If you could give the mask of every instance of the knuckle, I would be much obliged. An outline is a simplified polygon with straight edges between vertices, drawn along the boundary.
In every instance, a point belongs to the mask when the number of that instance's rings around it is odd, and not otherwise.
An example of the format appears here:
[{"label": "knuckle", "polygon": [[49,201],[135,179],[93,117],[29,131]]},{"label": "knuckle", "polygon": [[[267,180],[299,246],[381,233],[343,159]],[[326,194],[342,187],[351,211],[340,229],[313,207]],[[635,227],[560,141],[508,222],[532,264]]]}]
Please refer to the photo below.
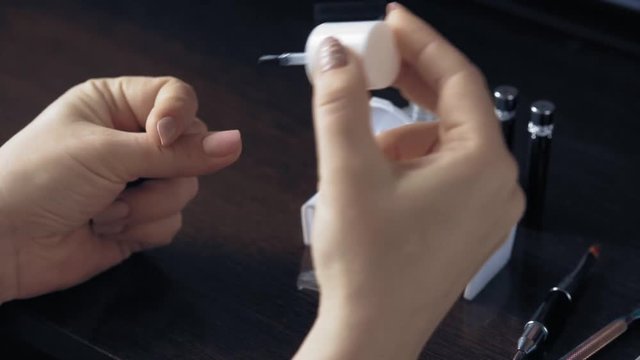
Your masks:
[{"label": "knuckle", "polygon": [[173,76],[162,76],[153,79],[159,82],[163,86],[168,86],[177,89],[188,96],[194,96],[195,98],[196,93],[195,89],[192,85],[181,79],[177,77]]},{"label": "knuckle", "polygon": [[149,248],[147,247],[153,248],[161,246],[165,246],[170,244],[172,243],[177,232],[178,231],[174,232],[176,233],[172,232],[158,238],[159,240],[154,244],[150,246],[146,244],[145,248]]},{"label": "knuckle", "polygon": [[338,115],[346,113],[351,105],[346,96],[339,95],[339,91],[336,91],[330,94],[327,94],[318,102],[317,107],[317,116],[323,118],[327,118],[334,117]]},{"label": "knuckle", "polygon": [[170,75],[164,75],[166,76],[162,76],[158,79],[166,83],[185,83],[184,81],[177,77]]},{"label": "knuckle", "polygon": [[181,83],[173,86],[171,93],[167,99],[181,106],[185,106],[189,108],[198,108],[198,100],[197,95],[195,91],[192,86],[185,83]]},{"label": "knuckle", "polygon": [[483,179],[494,184],[500,188],[509,188],[517,183],[518,175],[518,166],[514,158],[507,151],[483,142],[479,141],[468,144],[464,155],[458,166],[464,177],[469,178]]},{"label": "knuckle", "polygon": [[177,88],[184,98],[197,100],[197,94],[195,90],[192,85],[189,84],[184,82],[181,82],[176,84]]},{"label": "knuckle", "polygon": [[90,78],[77,84],[69,89],[66,93],[74,94],[74,95],[94,97],[97,99],[101,98],[100,94],[102,94],[107,86],[107,78]]},{"label": "knuckle", "polygon": [[178,233],[182,227],[182,213],[179,213],[167,220],[167,222],[163,235],[158,237],[158,242],[157,246],[161,246],[170,244]]},{"label": "knuckle", "polygon": [[526,201],[524,193],[522,189],[518,184],[515,188],[511,197],[511,213],[513,222],[517,221],[523,216],[526,206]]},{"label": "knuckle", "polygon": [[351,71],[338,75],[338,73],[321,80],[314,88],[314,93],[317,107],[336,107],[340,108],[351,103],[355,97],[360,95],[364,96],[366,93],[363,75],[360,71]]},{"label": "knuckle", "polygon": [[178,88],[182,91],[183,91],[189,95],[191,95],[195,96],[196,92],[193,86],[190,84],[176,77],[172,76],[168,76],[166,77],[165,77],[167,84],[174,86]]},{"label": "knuckle", "polygon": [[75,86],[78,86],[88,88],[94,88],[103,86],[107,79],[103,78],[90,78]]},{"label": "knuckle", "polygon": [[198,97],[197,96],[197,93],[195,89],[191,84],[184,82],[182,82],[181,85],[182,86],[185,93],[194,98]]},{"label": "knuckle", "polygon": [[492,155],[485,145],[478,141],[472,141],[467,144],[463,163],[459,165],[465,172],[466,174],[473,175],[487,174],[491,172]]},{"label": "knuckle", "polygon": [[171,230],[171,238],[173,238],[178,232],[182,227],[183,223],[183,218],[182,213],[178,213],[172,220],[170,228]]},{"label": "knuckle", "polygon": [[314,114],[316,125],[324,129],[323,132],[334,133],[335,136],[343,136],[346,130],[354,128],[356,122],[362,119],[368,118],[367,110],[368,112],[367,101],[363,94],[362,98],[359,98],[360,95],[354,93],[346,87],[342,87],[331,91],[323,96],[316,103]]},{"label": "knuckle", "polygon": [[466,75],[469,79],[470,80],[474,82],[480,83],[486,86],[487,82],[486,78],[483,72],[475,63],[469,62],[465,72]]},{"label": "knuckle", "polygon": [[519,171],[517,163],[514,158],[510,155],[506,155],[498,164],[498,171],[507,183],[516,183],[518,178],[518,173]]},{"label": "knuckle", "polygon": [[183,182],[184,196],[187,201],[190,201],[195,198],[198,192],[199,188],[199,182],[197,177],[188,177],[190,178],[185,178],[181,181]]},{"label": "knuckle", "polygon": [[494,144],[488,143],[478,143],[475,148],[475,152],[478,157],[477,161],[482,163],[483,166],[489,171],[497,174],[506,179],[510,180],[515,179],[518,170],[517,165],[514,159],[507,150],[500,146],[496,146]]},{"label": "knuckle", "polygon": [[322,90],[317,93],[317,106],[320,108],[337,108],[339,109],[348,105],[349,96],[352,91],[352,86],[345,82],[341,81],[332,81],[325,84],[324,85]]}]

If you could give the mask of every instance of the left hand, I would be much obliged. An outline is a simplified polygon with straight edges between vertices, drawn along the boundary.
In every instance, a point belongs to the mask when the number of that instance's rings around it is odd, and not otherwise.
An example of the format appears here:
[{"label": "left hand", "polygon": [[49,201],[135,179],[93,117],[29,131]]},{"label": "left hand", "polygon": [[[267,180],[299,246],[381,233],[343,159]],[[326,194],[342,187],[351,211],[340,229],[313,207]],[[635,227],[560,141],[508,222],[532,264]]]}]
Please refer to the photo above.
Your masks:
[{"label": "left hand", "polygon": [[[197,193],[197,175],[218,171],[234,162],[242,151],[239,131],[208,132],[205,124],[196,118],[197,104],[196,94],[190,86],[175,78],[122,77],[115,79],[93,79],[72,88],[48,107],[30,124],[0,148],[0,284],[0,302],[14,299],[30,297],[72,286],[120,262],[134,252],[169,243],[181,226],[181,210]],[[134,186],[127,186],[138,179],[148,179]]]}]

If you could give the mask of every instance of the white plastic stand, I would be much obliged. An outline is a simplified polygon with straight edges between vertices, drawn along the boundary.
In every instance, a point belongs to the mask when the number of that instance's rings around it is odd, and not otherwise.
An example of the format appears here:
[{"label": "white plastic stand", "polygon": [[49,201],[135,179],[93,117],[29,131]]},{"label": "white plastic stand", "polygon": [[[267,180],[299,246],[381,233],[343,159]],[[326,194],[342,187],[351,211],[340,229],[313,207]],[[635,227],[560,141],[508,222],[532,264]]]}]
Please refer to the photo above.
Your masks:
[{"label": "white plastic stand", "polygon": [[[465,299],[472,300],[504,266],[509,260],[511,256],[516,231],[514,226],[506,241],[486,262],[467,285],[463,295]],[[375,134],[393,128],[415,122],[409,115],[402,110],[396,107],[389,101],[379,98],[373,97],[370,102],[371,111],[372,129]],[[306,245],[311,245],[311,237],[317,194],[315,194],[301,207],[301,211],[303,234],[303,240]]]}]

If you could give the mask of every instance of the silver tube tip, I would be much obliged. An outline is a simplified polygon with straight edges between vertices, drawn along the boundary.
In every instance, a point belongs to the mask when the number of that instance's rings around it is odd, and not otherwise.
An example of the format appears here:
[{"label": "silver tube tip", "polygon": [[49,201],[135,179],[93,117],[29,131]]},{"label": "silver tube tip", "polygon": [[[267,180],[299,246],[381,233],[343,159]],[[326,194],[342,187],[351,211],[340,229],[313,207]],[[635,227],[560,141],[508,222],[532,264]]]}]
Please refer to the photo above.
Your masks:
[{"label": "silver tube tip", "polygon": [[262,55],[264,56],[260,56],[258,60],[258,64],[274,63],[279,64],[280,61],[279,56],[280,55]]},{"label": "silver tube tip", "polygon": [[258,64],[273,64],[281,66],[297,66],[306,64],[306,57],[305,53],[284,53],[277,55],[264,55],[260,56],[258,60]]},{"label": "silver tube tip", "polygon": [[519,351],[514,355],[513,360],[521,360],[525,358],[526,354],[526,353],[521,350],[517,350]]}]

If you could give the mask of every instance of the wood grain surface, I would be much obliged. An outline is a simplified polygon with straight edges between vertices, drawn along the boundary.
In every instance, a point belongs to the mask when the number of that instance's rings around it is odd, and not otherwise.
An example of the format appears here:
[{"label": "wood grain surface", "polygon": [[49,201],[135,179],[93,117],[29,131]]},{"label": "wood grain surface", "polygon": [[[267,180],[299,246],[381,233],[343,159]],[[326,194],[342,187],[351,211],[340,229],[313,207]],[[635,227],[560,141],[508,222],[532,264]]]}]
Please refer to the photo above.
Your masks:
[{"label": "wood grain surface", "polygon": [[[299,208],[315,191],[316,175],[309,86],[302,69],[258,69],[255,64],[259,54],[301,50],[314,21],[310,2],[214,1],[113,1],[5,1],[0,8],[0,144],[10,138],[66,89],[89,78],[125,75],[175,75],[193,84],[200,98],[200,117],[213,129],[241,129],[245,149],[240,162],[221,173],[202,178],[200,195],[186,210],[184,227],[171,246],[135,256],[115,268],[73,289],[29,300],[11,302],[0,307],[0,326],[4,334],[37,350],[21,357],[73,359],[285,359],[294,353],[314,320],[318,296],[296,290],[295,283],[303,250]],[[491,86],[508,83],[522,90],[516,153],[524,149],[527,106],[531,101],[545,97],[555,102],[558,109],[550,168],[544,232],[520,230],[512,261],[474,302],[458,301],[423,351],[422,359],[510,359],[522,326],[548,289],[569,271],[590,243],[602,243],[602,257],[569,318],[565,330],[540,358],[554,360],[612,319],[640,304],[639,152],[637,138],[640,134],[640,60],[634,55],[466,1],[413,2],[408,4],[444,33],[484,70]],[[635,326],[594,359],[633,359],[640,354],[640,330]],[[0,358],[12,359],[9,350],[9,341],[5,351],[0,345]]]}]

